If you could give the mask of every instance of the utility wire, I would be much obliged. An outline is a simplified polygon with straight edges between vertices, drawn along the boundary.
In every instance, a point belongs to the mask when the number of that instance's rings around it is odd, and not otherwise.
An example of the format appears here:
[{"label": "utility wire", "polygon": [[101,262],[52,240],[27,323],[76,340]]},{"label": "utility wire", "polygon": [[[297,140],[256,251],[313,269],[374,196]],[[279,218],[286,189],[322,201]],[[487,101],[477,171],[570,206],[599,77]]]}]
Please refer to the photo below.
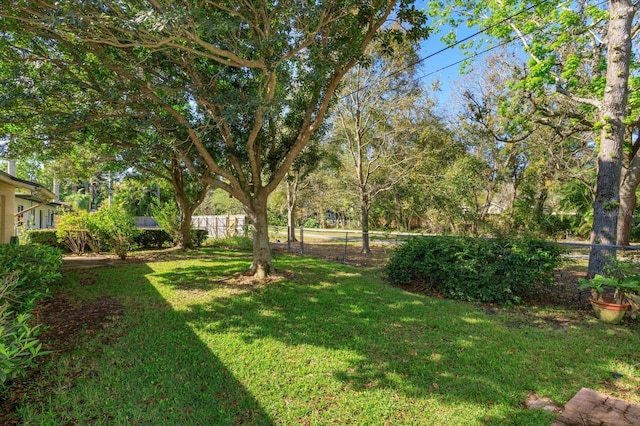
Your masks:
[{"label": "utility wire", "polygon": [[[496,49],[507,45],[521,38],[519,34],[509,39],[487,48],[483,51],[477,52],[465,58],[449,64],[428,73],[415,77],[419,80],[430,76],[464,62],[485,54]],[[522,34],[522,36],[527,36],[548,27],[554,23],[549,23],[542,27],[536,28],[526,33]],[[492,27],[491,26],[470,36],[451,46],[452,47],[471,38],[476,36]],[[448,49],[448,46],[428,56],[431,57]],[[596,5],[599,7],[609,2],[608,0],[604,0]],[[392,73],[382,78],[387,78],[393,75]],[[425,59],[424,58],[414,63],[416,64]],[[409,65],[401,70],[408,68],[413,65]]]},{"label": "utility wire", "polygon": [[[501,20],[478,31],[454,43],[448,45],[439,50],[417,60],[409,64],[382,77],[380,81],[389,78],[448,50],[452,49],[460,44],[488,31],[493,28],[506,22],[543,4],[551,0],[542,0],[506,17]],[[510,39],[488,48],[480,52],[475,53],[465,58],[418,77],[416,79],[421,79],[432,75],[471,59],[475,58],[498,48],[507,45],[521,37],[515,36]],[[345,98],[359,91],[365,89],[371,85],[366,85],[340,97]],[[542,28],[537,28],[523,35],[528,35],[540,30]],[[604,0],[597,5],[600,6],[608,2]],[[550,22],[545,27],[551,24]]]},{"label": "utility wire", "polygon": [[394,74],[416,65],[439,54],[451,49],[462,43],[463,43],[485,32],[514,18],[539,6],[551,0],[542,0],[539,2],[531,5],[526,8],[519,11],[497,22],[462,39],[422,58],[419,59],[413,63],[408,65],[402,69],[389,74],[390,77]]}]

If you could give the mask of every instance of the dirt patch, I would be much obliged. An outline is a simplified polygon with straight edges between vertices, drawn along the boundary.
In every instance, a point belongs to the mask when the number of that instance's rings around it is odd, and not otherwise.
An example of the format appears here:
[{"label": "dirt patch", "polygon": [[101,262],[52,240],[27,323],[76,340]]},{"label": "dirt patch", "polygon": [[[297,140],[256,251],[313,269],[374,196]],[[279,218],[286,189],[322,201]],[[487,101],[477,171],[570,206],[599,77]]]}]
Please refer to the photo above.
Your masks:
[{"label": "dirt patch", "polygon": [[75,346],[81,331],[85,334],[91,334],[105,326],[105,324],[118,320],[124,313],[124,306],[113,297],[103,296],[86,303],[74,304],[62,293],[52,298],[45,300],[34,312],[35,319],[43,325],[44,331],[40,334],[39,339],[43,344],[44,349],[56,352],[65,352]]},{"label": "dirt patch", "polygon": [[274,243],[272,246],[274,254],[285,253],[303,255],[334,262],[365,267],[382,267],[388,260],[393,250],[393,246],[382,246],[378,245],[370,247],[370,253],[363,253],[360,245],[352,243],[347,244],[330,242],[319,242],[307,243],[293,242],[289,245],[286,243]]},{"label": "dirt patch", "polygon": [[[42,324],[42,331],[38,337],[43,346],[43,350],[51,351],[54,356],[67,352],[76,346],[78,341],[84,335],[90,335],[111,323],[115,322],[124,315],[124,306],[113,297],[103,296],[86,303],[73,303],[63,294],[59,294],[42,302],[33,312],[35,322]],[[14,425],[19,424],[19,419],[15,413],[17,407],[28,394],[25,386],[28,382],[17,381],[8,393],[9,397],[0,401],[0,425]],[[35,370],[30,375],[31,381],[38,377],[39,371]]]},{"label": "dirt patch", "polygon": [[105,266],[112,266],[122,264],[151,262],[155,261],[172,260],[179,256],[185,256],[186,252],[178,248],[169,248],[171,249],[152,250],[130,253],[125,259],[121,259],[117,256],[113,254],[99,254],[67,255],[63,256],[63,270],[75,270],[90,269]]}]

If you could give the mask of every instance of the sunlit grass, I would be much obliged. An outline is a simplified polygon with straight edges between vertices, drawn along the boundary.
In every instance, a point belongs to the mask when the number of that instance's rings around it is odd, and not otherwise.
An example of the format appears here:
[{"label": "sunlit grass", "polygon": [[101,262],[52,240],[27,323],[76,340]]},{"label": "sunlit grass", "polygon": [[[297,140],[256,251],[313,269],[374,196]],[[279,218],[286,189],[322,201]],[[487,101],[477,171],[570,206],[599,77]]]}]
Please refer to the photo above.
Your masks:
[{"label": "sunlit grass", "polygon": [[[67,274],[63,290],[69,297],[86,301],[105,296],[115,297],[125,305],[125,315],[100,332],[82,334],[73,352],[51,359],[20,410],[24,424],[412,424],[429,425],[506,424],[530,425],[551,424],[553,414],[525,409],[521,404],[532,392],[563,404],[584,386],[640,403],[640,341],[638,324],[615,326],[603,325],[590,317],[569,312],[490,308],[410,294],[384,284],[376,272],[300,257],[278,256],[275,267],[293,278],[256,286],[227,279],[249,267],[251,259],[246,253],[207,248],[187,259],[120,266]],[[79,286],[83,274],[94,274],[96,285]],[[563,323],[552,320],[562,315]]]}]

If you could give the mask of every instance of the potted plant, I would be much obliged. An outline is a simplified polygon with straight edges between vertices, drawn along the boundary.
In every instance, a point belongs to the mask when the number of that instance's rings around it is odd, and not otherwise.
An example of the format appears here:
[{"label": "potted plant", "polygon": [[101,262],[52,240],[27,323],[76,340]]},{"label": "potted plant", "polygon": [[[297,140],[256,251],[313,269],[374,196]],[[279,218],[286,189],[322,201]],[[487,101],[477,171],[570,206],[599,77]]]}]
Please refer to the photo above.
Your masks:
[{"label": "potted plant", "polygon": [[640,301],[640,274],[632,274],[639,266],[628,263],[616,262],[613,267],[607,269],[608,276],[597,275],[591,279],[580,279],[580,289],[591,289],[592,296],[589,300],[593,307],[597,317],[603,321],[611,323],[620,323],[630,307],[633,307],[634,313],[638,310]]}]

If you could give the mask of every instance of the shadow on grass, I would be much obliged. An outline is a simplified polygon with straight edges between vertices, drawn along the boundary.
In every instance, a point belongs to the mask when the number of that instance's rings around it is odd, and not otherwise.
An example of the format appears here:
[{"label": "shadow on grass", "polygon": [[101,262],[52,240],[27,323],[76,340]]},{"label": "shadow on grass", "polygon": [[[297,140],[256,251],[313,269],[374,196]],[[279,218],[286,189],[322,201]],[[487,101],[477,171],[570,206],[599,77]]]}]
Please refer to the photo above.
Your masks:
[{"label": "shadow on grass", "polygon": [[[337,350],[349,350],[357,353],[346,368],[330,372],[333,377],[343,382],[346,388],[360,393],[388,388],[409,398],[433,397],[463,405],[473,404],[490,410],[492,406],[503,405],[507,414],[500,421],[516,419],[523,424],[539,424],[553,418],[551,414],[524,409],[520,406],[528,394],[534,392],[567,401],[580,387],[608,376],[607,363],[590,356],[589,343],[579,334],[572,334],[563,329],[531,327],[513,328],[473,306],[400,292],[383,284],[369,272],[303,258],[283,257],[276,266],[295,270],[293,280],[255,288],[248,292],[191,305],[183,320],[214,334],[235,330],[245,342],[252,343],[264,339],[275,339],[288,345],[311,345]],[[180,271],[187,276],[202,274],[215,276],[220,269],[195,266]],[[171,274],[160,275],[170,287],[174,278]],[[612,353],[600,356],[615,358]],[[183,282],[178,286],[189,286]]]},{"label": "shadow on grass", "polygon": [[[273,339],[290,347],[284,356],[304,363],[307,346],[329,349],[320,356],[331,357],[332,351],[349,353],[345,363],[331,363],[327,375],[339,385],[327,390],[336,394],[327,396],[339,399],[343,393],[365,405],[381,391],[397,394],[407,404],[429,411],[434,400],[454,411],[459,407],[474,407],[474,412],[486,412],[473,420],[480,423],[509,421],[516,424],[549,424],[553,415],[525,410],[519,406],[529,392],[567,400],[573,395],[572,384],[589,386],[609,374],[606,360],[634,355],[633,345],[597,354],[597,363],[589,349],[598,347],[598,338],[585,343],[583,335],[562,329],[510,328],[496,315],[488,315],[477,307],[405,293],[381,283],[374,273],[305,258],[283,256],[277,259],[276,268],[290,272],[291,279],[267,285],[236,285],[233,292],[219,292],[215,297],[186,299],[193,303],[175,310],[148,280],[168,289],[206,291],[229,286],[228,275],[240,272],[250,266],[245,253],[235,255],[206,249],[201,261],[180,263],[167,269],[132,264],[98,271],[97,285],[80,289],[84,298],[109,295],[123,299],[127,308],[121,337],[111,344],[86,348],[87,353],[76,355],[85,370],[86,382],[75,384],[70,396],[56,396],[50,408],[53,413],[77,412],[76,422],[138,423],[193,424],[271,424],[285,397],[268,401],[270,414],[260,404],[264,395],[252,395],[212,351],[220,350],[233,359],[246,359],[249,374],[260,374],[251,362],[267,357],[263,344]],[[254,347],[216,348],[224,342],[216,336],[231,335]],[[298,392],[294,386],[281,391],[286,395]],[[281,383],[266,383],[267,388],[277,388]],[[201,341],[208,338],[211,349]],[[309,398],[304,390],[300,399]],[[283,365],[288,360],[276,358]],[[290,376],[280,376],[284,383]]]},{"label": "shadow on grass", "polygon": [[[112,296],[123,302],[125,309],[124,316],[96,334],[77,335],[78,344],[76,349],[53,360],[44,369],[43,379],[51,381],[43,386],[44,392],[31,404],[25,404],[20,410],[26,424],[161,424],[184,425],[209,424],[214,425],[272,425],[273,421],[258,402],[186,324],[184,315],[174,310],[149,282],[146,277],[153,272],[146,264],[132,264],[84,272],[68,273],[65,277],[64,292],[70,298],[75,297],[87,300],[97,297]],[[90,274],[95,278],[91,286],[80,286],[84,274]],[[186,278],[193,286],[200,281]]]}]

